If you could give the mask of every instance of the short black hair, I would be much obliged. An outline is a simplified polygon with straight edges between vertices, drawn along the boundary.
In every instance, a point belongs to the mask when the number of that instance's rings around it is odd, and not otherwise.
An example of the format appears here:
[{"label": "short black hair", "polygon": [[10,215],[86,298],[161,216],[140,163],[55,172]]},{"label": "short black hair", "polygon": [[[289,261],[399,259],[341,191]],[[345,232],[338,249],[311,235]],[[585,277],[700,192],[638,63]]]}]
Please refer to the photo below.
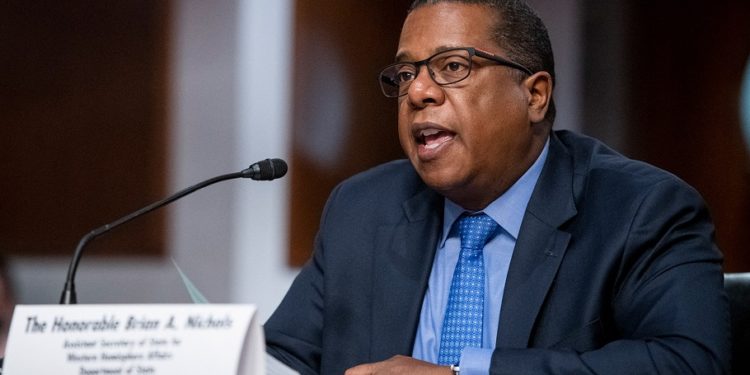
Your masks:
[{"label": "short black hair", "polygon": [[[498,22],[491,32],[494,40],[507,54],[507,58],[528,68],[533,72],[546,71],[551,75],[553,83],[556,83],[554,67],[554,59],[551,44],[546,27],[541,19],[533,9],[523,1],[519,0],[414,0],[409,9],[409,12],[424,5],[432,5],[447,2],[483,5],[494,9],[497,13]],[[551,100],[545,118],[552,124],[556,115],[555,102]]]}]

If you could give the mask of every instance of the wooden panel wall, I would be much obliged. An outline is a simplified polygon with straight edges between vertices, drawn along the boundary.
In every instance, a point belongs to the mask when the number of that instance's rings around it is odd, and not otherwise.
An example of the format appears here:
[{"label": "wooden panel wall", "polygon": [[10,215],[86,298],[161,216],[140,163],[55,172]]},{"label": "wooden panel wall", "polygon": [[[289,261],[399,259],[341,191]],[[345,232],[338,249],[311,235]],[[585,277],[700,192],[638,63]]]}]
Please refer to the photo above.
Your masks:
[{"label": "wooden panel wall", "polygon": [[743,72],[750,56],[750,1],[683,2],[679,1],[631,2],[628,24],[628,45],[631,116],[629,145],[634,156],[670,170],[697,188],[707,200],[716,224],[718,242],[726,257],[726,271],[750,271],[750,166],[747,147],[743,141],[740,122],[739,99]]},{"label": "wooden panel wall", "polygon": [[310,255],[321,212],[327,197],[333,187],[345,178],[385,161],[403,157],[397,138],[396,103],[382,96],[376,79],[379,69],[393,61],[403,20],[409,0],[391,0],[376,2],[341,0],[320,0],[316,1],[296,1],[295,15],[293,122],[291,172],[292,194],[290,208],[290,265],[301,265]]},{"label": "wooden panel wall", "polygon": [[[0,205],[0,253],[7,255],[70,255],[80,237],[90,230],[162,197],[165,191],[166,127],[166,67],[168,1],[130,0],[102,1],[91,0],[37,1],[12,0],[0,6],[0,94],[2,101],[0,115]],[[158,255],[164,252],[163,219],[157,215],[122,228],[112,235],[92,243],[91,253]]]}]

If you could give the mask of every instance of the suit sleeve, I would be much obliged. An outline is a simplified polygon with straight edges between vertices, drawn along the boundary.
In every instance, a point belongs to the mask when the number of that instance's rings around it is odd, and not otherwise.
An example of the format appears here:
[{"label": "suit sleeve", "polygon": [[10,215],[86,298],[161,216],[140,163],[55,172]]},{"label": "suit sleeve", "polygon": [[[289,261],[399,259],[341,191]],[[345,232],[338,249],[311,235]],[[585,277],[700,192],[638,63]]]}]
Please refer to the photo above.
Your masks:
[{"label": "suit sleeve", "polygon": [[[322,345],[324,313],[324,280],[325,264],[323,244],[323,230],[321,229],[316,238],[313,255],[295,279],[292,285],[279,306],[265,324],[264,329],[268,353],[302,374],[318,374],[320,370],[320,364],[322,352]],[[332,193],[322,215],[320,228],[324,228],[324,224],[333,201],[339,190],[340,185]]]},{"label": "suit sleeve", "polygon": [[723,288],[722,257],[714,243],[713,226],[703,201],[696,191],[673,179],[665,179],[642,194],[642,200],[632,220],[627,239],[623,245],[621,262],[617,273],[611,307],[613,324],[617,337],[602,346],[589,351],[579,352],[563,348],[496,349],[493,354],[490,372],[495,374],[729,374],[730,334],[728,304]]}]

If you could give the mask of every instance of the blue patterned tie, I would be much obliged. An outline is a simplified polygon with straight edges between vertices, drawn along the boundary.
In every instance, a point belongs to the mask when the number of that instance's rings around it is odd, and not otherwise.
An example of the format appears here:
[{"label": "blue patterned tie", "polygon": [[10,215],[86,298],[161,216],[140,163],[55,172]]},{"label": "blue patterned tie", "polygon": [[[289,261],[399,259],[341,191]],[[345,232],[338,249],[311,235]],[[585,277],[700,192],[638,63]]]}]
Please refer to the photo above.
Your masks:
[{"label": "blue patterned tie", "polygon": [[495,232],[498,225],[495,221],[484,213],[474,215],[463,215],[458,221],[461,246],[459,258],[453,276],[450,288],[449,296],[442,328],[438,360],[438,364],[443,365],[458,364],[463,347],[481,347],[483,331],[484,293],[484,276],[483,247]]}]

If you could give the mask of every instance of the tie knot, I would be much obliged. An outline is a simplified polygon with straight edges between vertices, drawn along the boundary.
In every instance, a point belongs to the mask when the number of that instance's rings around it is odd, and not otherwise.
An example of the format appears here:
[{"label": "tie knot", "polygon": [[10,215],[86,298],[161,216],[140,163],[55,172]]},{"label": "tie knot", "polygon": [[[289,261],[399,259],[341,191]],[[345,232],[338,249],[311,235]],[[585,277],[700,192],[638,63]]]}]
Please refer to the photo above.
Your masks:
[{"label": "tie knot", "polygon": [[472,215],[463,215],[459,220],[459,233],[461,244],[461,248],[468,248],[477,250],[483,248],[484,246],[495,232],[498,225],[495,221],[484,213]]}]

